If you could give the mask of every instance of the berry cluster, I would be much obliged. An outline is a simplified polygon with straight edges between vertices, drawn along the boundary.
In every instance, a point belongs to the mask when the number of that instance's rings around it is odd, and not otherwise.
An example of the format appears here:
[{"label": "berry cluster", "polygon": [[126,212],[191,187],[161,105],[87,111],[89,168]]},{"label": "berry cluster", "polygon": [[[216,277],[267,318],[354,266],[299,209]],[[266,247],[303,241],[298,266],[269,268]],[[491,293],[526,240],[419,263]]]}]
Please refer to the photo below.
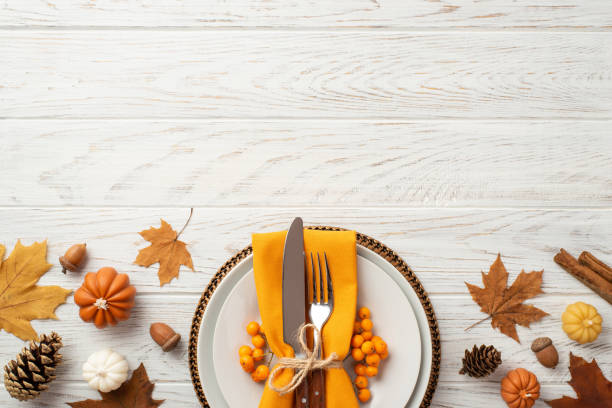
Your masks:
[{"label": "berry cluster", "polygon": [[256,367],[256,363],[262,362],[267,354],[265,353],[266,343],[263,327],[256,322],[252,321],[246,327],[246,331],[251,337],[252,335],[251,341],[254,347],[246,345],[241,346],[238,351],[240,359],[240,364],[244,371],[251,374],[252,379],[256,382],[265,381],[269,375],[269,364],[260,364]]},{"label": "berry cluster", "polygon": [[356,363],[354,369],[357,376],[354,382],[357,389],[357,394],[359,401],[366,403],[371,397],[371,393],[368,387],[369,377],[375,377],[378,373],[378,369],[381,361],[386,359],[389,355],[387,345],[380,336],[373,336],[373,324],[371,318],[371,312],[367,307],[361,307],[358,312],[359,320],[354,323],[353,337],[351,338],[352,356]]}]

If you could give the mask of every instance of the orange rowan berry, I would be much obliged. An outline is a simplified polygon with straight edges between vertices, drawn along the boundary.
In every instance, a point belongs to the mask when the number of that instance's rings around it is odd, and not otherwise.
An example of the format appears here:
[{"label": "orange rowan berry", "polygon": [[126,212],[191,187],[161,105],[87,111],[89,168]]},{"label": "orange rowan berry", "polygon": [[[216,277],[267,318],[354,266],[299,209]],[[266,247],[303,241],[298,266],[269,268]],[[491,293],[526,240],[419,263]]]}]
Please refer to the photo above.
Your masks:
[{"label": "orange rowan berry", "polygon": [[367,331],[371,331],[373,327],[373,322],[369,319],[366,318],[361,321],[361,325],[364,330]]},{"label": "orange rowan berry", "polygon": [[254,361],[258,362],[262,360],[264,357],[265,353],[263,349],[259,348],[255,348],[252,353],[251,356],[253,357]]},{"label": "orange rowan berry", "polygon": [[354,348],[359,348],[363,344],[365,340],[363,336],[359,334],[357,334],[353,336],[351,342],[351,346]]},{"label": "orange rowan berry", "polygon": [[386,348],[381,354],[380,352],[380,356],[382,360],[384,360],[388,358],[389,354],[388,348],[387,350]]},{"label": "orange rowan berry", "polygon": [[374,342],[374,345],[377,353],[380,354],[387,350],[387,345],[384,341],[380,340],[381,341]]},{"label": "orange rowan berry", "polygon": [[369,366],[378,367],[380,363],[381,359],[381,357],[377,354],[371,354],[366,356],[366,364]]},{"label": "orange rowan berry", "polygon": [[365,376],[366,374],[366,366],[363,364],[356,364],[354,368],[354,370],[358,377],[359,376]]},{"label": "orange rowan berry", "polygon": [[369,377],[373,377],[377,375],[378,373],[378,368],[373,366],[367,366],[366,369],[366,375]]},{"label": "orange rowan berry", "polygon": [[249,335],[254,336],[258,334],[259,332],[260,327],[258,323],[254,321],[252,321],[246,326],[246,330]]},{"label": "orange rowan berry", "polygon": [[264,338],[260,334],[256,334],[256,335],[252,337],[252,343],[256,348],[260,348],[262,349],[264,348],[266,343]]},{"label": "orange rowan berry", "polygon": [[257,382],[263,381],[267,379],[269,374],[269,370],[268,366],[264,365],[259,365],[255,370],[252,375],[252,378]]},{"label": "orange rowan berry", "polygon": [[361,334],[362,337],[367,341],[372,339],[373,333],[370,331],[363,331]]},{"label": "orange rowan berry", "polygon": [[360,322],[356,321],[354,324],[353,332],[358,334],[362,332],[363,330]]},{"label": "orange rowan berry", "polygon": [[358,399],[362,402],[364,403],[370,400],[371,396],[371,395],[370,391],[366,388],[365,388],[358,390]]},{"label": "orange rowan berry", "polygon": [[362,344],[361,349],[361,351],[365,354],[367,355],[372,354],[375,352],[375,348],[373,343],[370,341],[366,341]]},{"label": "orange rowan berry", "polygon": [[254,360],[251,356],[245,355],[247,356],[241,356],[240,359],[240,363],[244,371],[248,372],[249,373],[253,372],[254,368]]},{"label": "orange rowan berry", "polygon": [[356,387],[360,389],[367,388],[368,384],[368,380],[367,377],[363,376],[357,376],[354,382]]},{"label": "orange rowan berry", "polygon": [[354,360],[358,362],[364,360],[365,356],[364,352],[359,348],[354,348],[352,351],[352,356]]},{"label": "orange rowan berry", "polygon": [[251,347],[247,345],[244,345],[240,347],[238,352],[239,356],[249,356],[251,355],[253,350],[252,349]]},{"label": "orange rowan berry", "polygon": [[359,309],[358,314],[359,318],[363,320],[364,319],[369,319],[371,315],[371,314],[370,310],[366,307],[363,307]]}]

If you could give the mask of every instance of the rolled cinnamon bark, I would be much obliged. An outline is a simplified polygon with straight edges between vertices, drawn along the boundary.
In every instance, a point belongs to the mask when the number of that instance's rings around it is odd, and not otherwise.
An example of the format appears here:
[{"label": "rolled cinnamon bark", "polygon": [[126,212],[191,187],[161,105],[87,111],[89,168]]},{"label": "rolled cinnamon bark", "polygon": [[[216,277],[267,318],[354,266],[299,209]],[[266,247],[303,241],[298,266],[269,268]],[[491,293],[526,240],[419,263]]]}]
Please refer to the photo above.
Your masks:
[{"label": "rolled cinnamon bark", "polygon": [[607,280],[591,269],[579,263],[573,256],[563,249],[560,249],[559,253],[555,255],[554,260],[569,273],[594,291],[609,303],[612,304],[612,283],[607,281]]},{"label": "rolled cinnamon bark", "polygon": [[589,268],[594,271],[605,279],[612,284],[612,268],[611,268],[588,251],[583,251],[578,259],[579,263]]}]

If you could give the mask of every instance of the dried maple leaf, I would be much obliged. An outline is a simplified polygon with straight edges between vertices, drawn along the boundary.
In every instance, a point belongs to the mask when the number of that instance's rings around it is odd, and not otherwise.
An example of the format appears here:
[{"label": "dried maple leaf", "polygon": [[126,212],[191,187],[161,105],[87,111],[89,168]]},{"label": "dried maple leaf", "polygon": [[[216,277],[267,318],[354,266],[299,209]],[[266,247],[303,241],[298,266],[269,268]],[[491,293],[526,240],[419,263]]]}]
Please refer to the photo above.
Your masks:
[{"label": "dried maple leaf", "polygon": [[543,271],[534,271],[529,273],[521,272],[510,288],[507,287],[508,279],[508,274],[499,254],[496,260],[492,265],[488,274],[482,273],[484,289],[465,282],[474,301],[481,306],[481,311],[490,315],[492,319],[491,324],[493,328],[499,328],[501,332],[520,343],[516,330],[516,324],[526,327],[547,315],[547,313],[531,305],[524,305],[522,302],[539,294],[543,293],[541,289]]},{"label": "dried maple leaf", "polygon": [[188,220],[182,230],[178,233],[172,229],[170,225],[162,219],[160,229],[152,228],[141,231],[140,235],[146,240],[152,243],[150,246],[140,250],[135,261],[136,264],[147,267],[155,263],[160,263],[158,274],[161,286],[178,277],[180,265],[184,265],[194,270],[190,253],[186,250],[186,245],[183,241],[179,241],[178,238],[187,225],[193,212],[193,208]]},{"label": "dried maple leaf", "polygon": [[[9,257],[1,262],[0,269],[0,328],[5,330],[24,340],[35,340],[39,337],[29,321],[36,319],[58,319],[54,312],[57,307],[64,302],[71,291],[57,286],[35,286],[39,279],[49,270],[52,265],[46,262],[46,254],[47,248],[46,241],[28,246],[24,246],[18,241]],[[4,257],[5,247],[0,244],[0,259]]]},{"label": "dried maple leaf", "polygon": [[93,400],[89,399],[82,401],[66,403],[73,408],[156,408],[162,404],[165,400],[152,400],[152,393],[155,385],[150,382],[144,365],[141,363],[139,367],[133,372],[132,377],[116,390],[107,393],[101,392],[102,400]]},{"label": "dried maple leaf", "polygon": [[547,401],[547,404],[554,408],[612,408],[612,382],[608,380],[604,377],[600,368],[595,360],[588,364],[583,358],[573,355],[570,351],[570,372],[572,376],[571,381],[568,382],[576,392],[578,399],[576,399],[565,396],[559,399]]}]

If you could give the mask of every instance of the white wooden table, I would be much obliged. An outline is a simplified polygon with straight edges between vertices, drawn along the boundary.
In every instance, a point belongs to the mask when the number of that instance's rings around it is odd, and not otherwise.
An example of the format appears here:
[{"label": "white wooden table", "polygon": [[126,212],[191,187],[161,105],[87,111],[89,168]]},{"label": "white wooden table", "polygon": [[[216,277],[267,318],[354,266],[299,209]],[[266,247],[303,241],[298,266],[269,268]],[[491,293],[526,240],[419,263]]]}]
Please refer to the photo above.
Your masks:
[{"label": "white wooden table", "polygon": [[[20,404],[0,389],[1,406],[61,407],[64,402],[97,397],[81,378],[80,367],[89,354],[107,345],[127,356],[132,370],[142,361],[156,385],[154,397],[167,400],[163,407],[197,407],[188,371],[185,341],[172,353],[164,353],[149,339],[148,328],[153,321],[169,321],[186,340],[197,300],[212,275],[229,256],[250,242],[250,232],[283,229],[295,215],[303,216],[307,224],[327,224],[352,228],[376,238],[398,251],[415,270],[435,304],[443,343],[441,375],[433,406],[460,408],[500,407],[499,381],[508,370],[522,366],[539,375],[544,400],[572,394],[567,366],[569,350],[586,358],[596,357],[606,376],[612,377],[612,307],[555,265],[553,255],[561,246],[576,254],[585,248],[612,263],[612,8],[607,0],[335,0],[294,1],[280,0],[225,1],[219,0],[2,0],[0,8],[0,240],[10,250],[19,237],[26,243],[48,238],[50,261],[56,264],[40,283],[77,289],[83,274],[62,275],[56,260],[70,244],[87,241],[90,258],[86,271],[109,265],[129,274],[139,293],[133,318],[113,329],[100,330],[81,322],[72,298],[58,309],[59,321],[34,321],[38,332],[58,331],[64,338],[66,359],[49,391],[33,403]],[[544,294],[530,302],[552,315],[528,329],[519,329],[520,345],[483,323],[467,333],[463,329],[483,317],[467,292],[464,282],[480,283],[480,270],[487,270],[499,251],[513,278],[522,270],[544,269]],[[160,289],[155,268],[145,269],[132,265],[138,249],[147,245],[137,233],[164,218],[179,229],[193,205],[196,214],[182,238],[188,242],[196,272],[183,269],[179,279]],[[560,315],[568,303],[580,300],[594,304],[604,316],[604,329],[598,342],[582,347],[570,341],[561,330]],[[480,381],[458,375],[464,349],[484,342],[500,348],[505,364],[492,376]],[[562,355],[556,371],[538,366],[529,347],[532,338],[550,335]],[[4,331],[0,335],[2,364],[15,356],[24,343]]]}]

